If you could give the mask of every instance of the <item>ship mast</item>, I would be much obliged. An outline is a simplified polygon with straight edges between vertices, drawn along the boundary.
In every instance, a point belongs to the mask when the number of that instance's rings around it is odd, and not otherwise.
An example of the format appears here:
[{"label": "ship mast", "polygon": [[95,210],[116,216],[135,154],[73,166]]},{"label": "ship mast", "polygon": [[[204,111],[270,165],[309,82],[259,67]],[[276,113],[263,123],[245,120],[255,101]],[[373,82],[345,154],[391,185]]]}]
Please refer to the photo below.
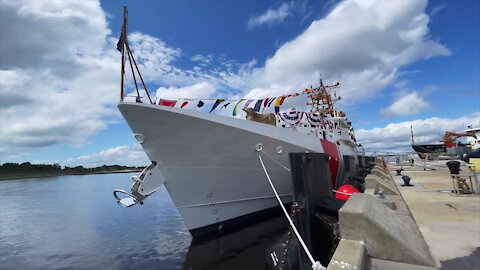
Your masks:
[{"label": "ship mast", "polygon": [[141,99],[137,81],[136,78],[135,72],[133,67],[135,66],[136,73],[137,73],[141,81],[143,87],[146,93],[150,103],[153,104],[153,103],[146,86],[137,64],[129,46],[127,38],[127,18],[128,12],[126,6],[123,6],[123,12],[124,10],[122,28],[120,38],[117,44],[117,49],[121,52],[122,56],[121,77],[121,100],[122,102],[125,96],[124,93],[125,63],[125,52],[127,52],[128,57],[131,70],[136,90],[137,96],[137,101],[141,102]]},{"label": "ship mast", "polygon": [[341,100],[341,97],[337,97],[333,98],[332,97],[330,92],[334,89],[339,87],[340,85],[338,82],[333,85],[324,85],[323,81],[324,80],[320,79],[320,85],[316,90],[315,88],[313,92],[310,96],[311,101],[307,104],[312,106],[311,113],[318,113],[324,116],[329,114],[333,117],[344,116],[346,115],[342,112],[338,113],[335,108],[334,105],[337,101]]}]

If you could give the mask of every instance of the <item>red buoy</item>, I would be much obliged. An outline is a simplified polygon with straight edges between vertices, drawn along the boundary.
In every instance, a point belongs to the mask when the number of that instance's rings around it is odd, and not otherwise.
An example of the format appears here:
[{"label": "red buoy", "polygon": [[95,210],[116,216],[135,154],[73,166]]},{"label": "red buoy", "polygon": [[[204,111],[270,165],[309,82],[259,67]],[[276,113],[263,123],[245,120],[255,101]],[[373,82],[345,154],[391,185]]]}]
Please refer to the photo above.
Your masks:
[{"label": "red buoy", "polygon": [[347,201],[351,195],[351,194],[355,193],[359,193],[359,192],[356,188],[351,185],[345,184],[340,187],[335,194],[335,198],[340,200]]}]

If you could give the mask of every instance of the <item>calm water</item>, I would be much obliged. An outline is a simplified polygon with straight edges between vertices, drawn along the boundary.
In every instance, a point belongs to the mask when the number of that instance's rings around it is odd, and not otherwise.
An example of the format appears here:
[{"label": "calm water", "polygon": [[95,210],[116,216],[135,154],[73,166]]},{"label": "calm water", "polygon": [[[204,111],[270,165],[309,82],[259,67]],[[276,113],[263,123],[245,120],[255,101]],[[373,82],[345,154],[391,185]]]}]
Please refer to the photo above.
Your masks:
[{"label": "calm water", "polygon": [[265,251],[286,229],[286,224],[281,217],[244,229],[236,233],[212,240],[198,243],[191,238],[164,187],[146,200],[144,205],[126,209],[116,204],[111,191],[117,188],[130,189],[132,174],[105,174],[101,175],[67,176],[48,178],[0,181],[0,269],[52,269],[65,268],[88,269],[244,269],[263,269]]}]

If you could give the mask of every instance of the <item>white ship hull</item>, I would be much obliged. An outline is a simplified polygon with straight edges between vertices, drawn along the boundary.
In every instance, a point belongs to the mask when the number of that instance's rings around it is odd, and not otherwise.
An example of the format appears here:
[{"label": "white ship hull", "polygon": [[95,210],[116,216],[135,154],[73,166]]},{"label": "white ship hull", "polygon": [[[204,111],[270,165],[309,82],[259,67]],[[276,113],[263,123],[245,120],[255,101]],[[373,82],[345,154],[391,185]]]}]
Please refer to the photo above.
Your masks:
[{"label": "white ship hull", "polygon": [[[134,134],[141,134],[144,138],[142,146],[149,159],[158,163],[165,185],[187,228],[194,236],[221,229],[226,224],[230,224],[242,217],[251,216],[278,206],[278,205],[260,164],[258,154],[261,154],[267,169],[284,203],[292,202],[292,189],[290,172],[283,168],[266,155],[267,154],[285,167],[290,167],[288,153],[305,151],[316,152],[323,152],[322,145],[316,136],[302,134],[297,132],[268,125],[229,117],[169,107],[135,103],[120,103],[118,107]],[[260,143],[265,154],[254,149]],[[282,148],[281,153],[277,153],[278,147]]]}]

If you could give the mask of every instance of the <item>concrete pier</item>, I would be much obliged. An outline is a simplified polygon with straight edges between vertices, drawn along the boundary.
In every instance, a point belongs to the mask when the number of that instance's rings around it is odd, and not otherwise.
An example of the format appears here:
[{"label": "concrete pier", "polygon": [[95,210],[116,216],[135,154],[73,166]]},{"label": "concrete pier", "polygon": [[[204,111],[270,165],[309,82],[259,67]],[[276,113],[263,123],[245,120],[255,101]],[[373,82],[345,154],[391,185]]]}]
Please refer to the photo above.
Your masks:
[{"label": "concrete pier", "polygon": [[[340,230],[342,239],[327,269],[480,269],[480,196],[476,194],[456,194],[449,191],[454,190],[450,173],[444,161],[431,161],[424,164],[402,166],[402,175],[396,176],[396,170],[401,167],[390,163],[386,172],[381,164],[377,165],[366,179],[366,193],[352,196],[339,213]],[[472,173],[462,161],[461,174],[473,191],[477,188],[474,179],[472,188],[468,177]],[[403,186],[402,176],[410,176],[412,186]],[[359,226],[350,226],[355,223]]]},{"label": "concrete pier", "polygon": [[[480,195],[446,193],[454,187],[445,161],[432,161],[426,163],[426,171],[422,164],[411,166],[403,166],[402,174],[411,177],[411,182],[414,186],[408,187],[400,186],[404,183],[400,176],[395,176],[395,170],[401,166],[389,166],[396,184],[403,198],[414,218],[421,232],[437,262],[441,264],[442,269],[480,269]],[[468,178],[471,173],[469,168],[462,162],[460,177],[467,178],[467,184],[471,187]],[[457,262],[452,265],[447,261],[456,260]],[[472,181],[474,186],[476,181]]]}]

